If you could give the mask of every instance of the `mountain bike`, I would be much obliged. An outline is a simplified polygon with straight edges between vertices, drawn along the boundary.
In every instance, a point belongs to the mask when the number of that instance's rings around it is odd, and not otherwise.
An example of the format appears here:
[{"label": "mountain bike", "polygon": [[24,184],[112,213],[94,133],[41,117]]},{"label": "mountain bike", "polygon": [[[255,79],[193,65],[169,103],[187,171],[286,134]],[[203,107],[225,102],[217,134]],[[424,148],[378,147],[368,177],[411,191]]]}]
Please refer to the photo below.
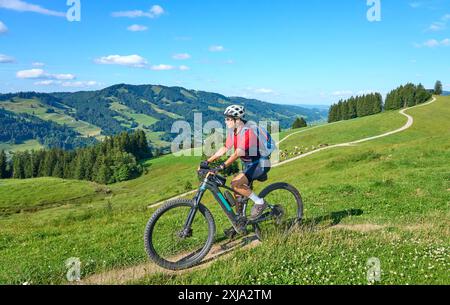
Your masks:
[{"label": "mountain bike", "polygon": [[[179,199],[167,202],[152,215],[146,226],[144,236],[145,249],[150,259],[163,268],[171,270],[180,270],[190,268],[200,263],[210,251],[215,240],[216,224],[211,211],[201,202],[206,192],[210,191],[232,225],[235,233],[245,235],[249,234],[249,228],[253,229],[257,238],[262,241],[268,238],[272,234],[279,234],[291,231],[300,224],[303,216],[303,203],[299,191],[294,187],[286,183],[276,183],[268,186],[260,192],[259,197],[264,198],[269,207],[258,219],[252,220],[247,219],[247,207],[249,199],[245,196],[235,191],[226,185],[226,178],[210,168],[202,168],[198,170],[198,175],[201,182],[198,190],[193,199]],[[232,210],[237,201],[232,193],[237,195],[242,208],[240,213],[236,213]],[[268,181],[266,175],[257,180],[261,182]],[[249,187],[253,190],[253,182]],[[220,189],[226,189],[225,194]]]}]

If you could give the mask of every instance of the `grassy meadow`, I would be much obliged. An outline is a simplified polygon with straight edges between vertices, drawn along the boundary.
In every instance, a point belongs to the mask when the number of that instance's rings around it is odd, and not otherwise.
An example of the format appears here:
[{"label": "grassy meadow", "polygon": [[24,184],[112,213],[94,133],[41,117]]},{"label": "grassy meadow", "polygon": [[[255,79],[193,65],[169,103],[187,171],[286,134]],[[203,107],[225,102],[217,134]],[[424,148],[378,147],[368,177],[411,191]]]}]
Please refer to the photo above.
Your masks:
[{"label": "grassy meadow", "polygon": [[[256,184],[256,189],[260,190],[272,182],[283,181],[290,183],[301,191],[305,207],[304,225],[294,234],[272,238],[255,248],[236,251],[206,268],[178,275],[158,273],[132,282],[144,284],[366,284],[367,260],[374,257],[380,260],[382,272],[380,284],[448,284],[449,255],[450,191],[450,97],[439,97],[433,104],[408,110],[415,120],[414,125],[404,132],[354,146],[333,149],[272,169],[269,182]],[[64,263],[69,257],[79,257],[82,263],[82,277],[148,262],[142,236],[146,222],[156,208],[148,208],[153,204],[186,191],[187,182],[197,186],[195,170],[200,157],[176,157],[170,155],[145,162],[148,172],[138,179],[107,186],[87,182],[45,178],[25,180],[0,180],[0,283],[64,284],[67,269]],[[294,134],[281,144],[281,149],[292,150],[294,146],[309,148],[323,144],[334,144],[372,136],[399,128],[406,122],[406,118],[397,112],[386,112],[379,115],[317,127]],[[213,211],[217,226],[217,240],[222,238],[222,229],[229,225],[210,195],[202,201]]]}]

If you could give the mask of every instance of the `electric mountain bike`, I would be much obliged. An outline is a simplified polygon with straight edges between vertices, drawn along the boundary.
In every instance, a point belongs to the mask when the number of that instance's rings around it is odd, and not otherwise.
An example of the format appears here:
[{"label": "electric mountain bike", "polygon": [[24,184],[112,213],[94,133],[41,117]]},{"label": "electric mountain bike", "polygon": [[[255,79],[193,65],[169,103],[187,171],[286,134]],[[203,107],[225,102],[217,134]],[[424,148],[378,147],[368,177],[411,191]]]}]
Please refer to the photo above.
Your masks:
[{"label": "electric mountain bike", "polygon": [[[215,171],[208,168],[200,168],[198,174],[201,184],[193,200],[181,199],[167,202],[154,213],[146,225],[144,236],[145,249],[150,259],[163,268],[171,270],[179,270],[191,268],[201,262],[211,249],[215,239],[216,225],[212,214],[208,208],[201,202],[206,192],[210,191],[233,226],[232,231],[237,234],[245,235],[249,234],[249,228],[253,229],[257,238],[262,241],[272,234],[278,234],[290,231],[300,224],[303,216],[303,203],[299,191],[294,187],[286,183],[276,183],[268,186],[260,192],[259,197],[263,198],[268,205],[267,209],[258,219],[252,220],[247,219],[247,205],[249,199],[226,185],[226,178],[220,175]],[[238,202],[242,205],[239,213],[234,213],[233,208]],[[267,181],[267,175],[257,180],[261,182]],[[221,188],[226,189],[225,193],[221,193]],[[238,199],[235,199],[232,193],[236,194]],[[253,182],[249,187],[253,190]],[[236,234],[231,234],[230,239]]]}]

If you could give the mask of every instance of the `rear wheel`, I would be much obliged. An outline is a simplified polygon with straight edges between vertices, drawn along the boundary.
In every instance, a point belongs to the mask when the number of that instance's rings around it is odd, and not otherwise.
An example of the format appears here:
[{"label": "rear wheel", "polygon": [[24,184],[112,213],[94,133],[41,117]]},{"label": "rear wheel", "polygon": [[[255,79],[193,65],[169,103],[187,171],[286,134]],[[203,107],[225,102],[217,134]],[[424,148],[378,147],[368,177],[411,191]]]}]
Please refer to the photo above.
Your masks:
[{"label": "rear wheel", "polygon": [[214,241],[215,231],[216,227],[213,217],[210,212],[204,205],[200,204],[197,212],[189,232],[183,232],[186,221],[190,212],[194,207],[194,202],[190,200],[176,200],[166,204],[156,211],[148,222],[144,234],[144,242],[147,253],[154,262],[165,269],[176,270],[187,269],[199,263],[207,254],[210,250]]},{"label": "rear wheel", "polygon": [[294,187],[286,183],[278,183],[268,186],[258,195],[274,208],[268,210],[263,214],[272,216],[267,220],[254,225],[255,232],[257,236],[261,241],[266,239],[273,235],[278,235],[292,232],[301,223],[303,216],[303,202],[299,191]]}]

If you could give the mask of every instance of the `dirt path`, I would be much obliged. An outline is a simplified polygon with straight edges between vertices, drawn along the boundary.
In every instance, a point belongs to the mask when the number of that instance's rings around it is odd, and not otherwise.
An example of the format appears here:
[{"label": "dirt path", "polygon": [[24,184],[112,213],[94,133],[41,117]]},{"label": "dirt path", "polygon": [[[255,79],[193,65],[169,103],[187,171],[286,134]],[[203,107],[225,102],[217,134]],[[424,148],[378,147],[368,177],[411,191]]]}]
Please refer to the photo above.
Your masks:
[{"label": "dirt path", "polygon": [[226,257],[234,251],[238,249],[249,249],[255,247],[260,243],[254,234],[249,236],[240,238],[233,241],[225,241],[214,245],[209,253],[198,266],[187,270],[177,271],[170,271],[162,268],[151,262],[127,268],[113,270],[98,274],[93,275],[84,279],[77,284],[81,285],[104,284],[125,284],[129,282],[141,279],[148,275],[159,273],[168,274],[183,274],[194,270],[203,269],[209,266],[215,261]]},{"label": "dirt path", "polygon": [[353,146],[357,144],[389,136],[398,133],[402,132],[408,129],[413,125],[414,121],[413,117],[404,112],[413,108],[429,105],[437,100],[434,96],[430,102],[401,110],[399,113],[407,117],[407,123],[399,129],[382,134],[377,136],[369,137],[354,141],[342,143],[320,148],[304,154],[278,163],[273,165],[272,167],[276,167],[281,166],[286,164],[306,157],[324,150],[326,150],[338,147],[344,147]]}]

